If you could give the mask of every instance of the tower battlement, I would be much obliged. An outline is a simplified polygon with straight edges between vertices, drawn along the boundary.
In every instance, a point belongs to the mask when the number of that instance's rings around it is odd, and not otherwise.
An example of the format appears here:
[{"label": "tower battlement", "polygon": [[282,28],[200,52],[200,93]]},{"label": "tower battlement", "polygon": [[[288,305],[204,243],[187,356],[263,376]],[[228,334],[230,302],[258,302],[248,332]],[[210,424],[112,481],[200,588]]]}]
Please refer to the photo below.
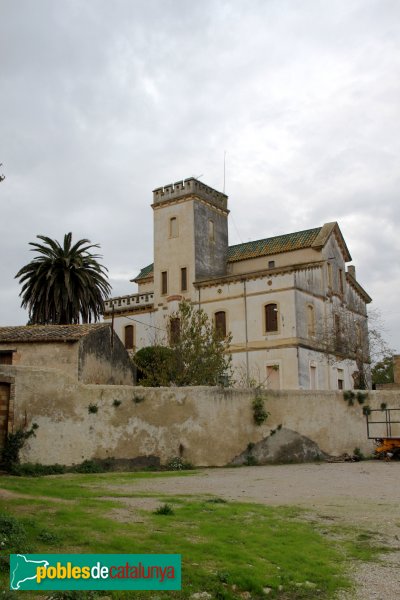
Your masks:
[{"label": "tower battlement", "polygon": [[180,199],[189,196],[196,196],[206,201],[223,210],[227,211],[227,204],[228,196],[208,186],[194,178],[189,178],[153,190],[153,204],[159,204],[174,200]]}]

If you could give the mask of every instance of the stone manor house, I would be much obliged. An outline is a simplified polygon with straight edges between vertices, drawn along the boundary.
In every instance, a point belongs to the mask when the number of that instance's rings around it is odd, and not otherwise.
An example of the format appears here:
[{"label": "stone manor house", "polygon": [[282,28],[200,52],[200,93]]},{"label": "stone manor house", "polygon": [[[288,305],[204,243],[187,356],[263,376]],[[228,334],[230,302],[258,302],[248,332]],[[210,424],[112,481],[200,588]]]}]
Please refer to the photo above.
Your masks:
[{"label": "stone manor house", "polygon": [[271,389],[317,389],[324,390],[349,389],[359,386],[360,376],[368,382],[369,374],[368,330],[366,306],[372,300],[357,280],[354,266],[346,266],[352,259],[337,222],[326,223],[316,228],[230,246],[228,242],[228,197],[193,178],[154,190],[152,207],[154,218],[154,262],[143,268],[133,281],[138,284],[138,292],[107,300],[104,317],[107,322],[113,321],[116,332],[130,352],[155,343],[168,343],[168,337],[180,326],[173,317],[182,299],[187,299],[205,311],[222,337],[231,332],[232,340],[230,348],[235,377],[243,382],[250,379]]}]

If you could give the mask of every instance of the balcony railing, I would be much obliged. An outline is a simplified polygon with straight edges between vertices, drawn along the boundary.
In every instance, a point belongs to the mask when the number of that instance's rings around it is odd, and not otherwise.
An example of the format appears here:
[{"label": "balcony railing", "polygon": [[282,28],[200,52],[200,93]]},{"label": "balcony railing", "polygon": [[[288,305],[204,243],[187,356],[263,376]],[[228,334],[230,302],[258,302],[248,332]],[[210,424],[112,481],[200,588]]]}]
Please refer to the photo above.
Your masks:
[{"label": "balcony railing", "polygon": [[140,307],[148,306],[153,304],[154,295],[153,291],[148,293],[134,294],[119,297],[111,298],[105,301],[105,314],[111,314],[114,308],[115,312],[134,310],[133,309]]}]

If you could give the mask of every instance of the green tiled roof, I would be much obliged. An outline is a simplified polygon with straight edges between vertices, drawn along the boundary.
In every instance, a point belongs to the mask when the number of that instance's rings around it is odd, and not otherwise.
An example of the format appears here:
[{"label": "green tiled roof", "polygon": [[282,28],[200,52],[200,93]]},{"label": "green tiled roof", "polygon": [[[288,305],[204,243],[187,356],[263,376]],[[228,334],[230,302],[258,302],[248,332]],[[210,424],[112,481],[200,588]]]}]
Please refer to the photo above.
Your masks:
[{"label": "green tiled roof", "polygon": [[254,241],[235,245],[228,248],[228,262],[233,262],[256,257],[270,255],[310,247],[322,229],[320,228],[311,229]]},{"label": "green tiled roof", "polygon": [[151,264],[141,269],[140,273],[131,281],[136,281],[140,279],[145,278],[150,275],[152,274],[154,267],[154,263],[151,263]]},{"label": "green tiled roof", "polygon": [[[321,227],[292,233],[234,245],[228,247],[228,262],[234,262],[246,259],[269,255],[306,248],[311,246],[321,231]],[[139,274],[133,281],[139,280],[152,274],[154,266],[153,262],[141,270]]]}]

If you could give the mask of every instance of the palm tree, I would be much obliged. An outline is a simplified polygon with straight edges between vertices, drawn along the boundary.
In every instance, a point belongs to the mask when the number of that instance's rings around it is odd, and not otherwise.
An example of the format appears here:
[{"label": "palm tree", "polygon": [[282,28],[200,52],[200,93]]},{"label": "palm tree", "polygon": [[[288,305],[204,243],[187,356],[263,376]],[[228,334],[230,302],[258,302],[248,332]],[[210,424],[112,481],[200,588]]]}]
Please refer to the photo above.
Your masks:
[{"label": "palm tree", "polygon": [[99,244],[92,244],[88,239],[81,239],[72,246],[72,232],[64,235],[64,243],[62,247],[58,241],[45,236],[37,236],[44,244],[30,242],[33,251],[37,251],[38,255],[29,263],[20,269],[16,276],[22,286],[20,294],[22,298],[21,306],[29,310],[30,324],[68,324],[81,322],[86,323],[99,320],[104,308],[104,300],[111,291],[111,287],[107,280],[107,269],[98,262],[100,255],[89,253],[90,248],[99,248]]}]

